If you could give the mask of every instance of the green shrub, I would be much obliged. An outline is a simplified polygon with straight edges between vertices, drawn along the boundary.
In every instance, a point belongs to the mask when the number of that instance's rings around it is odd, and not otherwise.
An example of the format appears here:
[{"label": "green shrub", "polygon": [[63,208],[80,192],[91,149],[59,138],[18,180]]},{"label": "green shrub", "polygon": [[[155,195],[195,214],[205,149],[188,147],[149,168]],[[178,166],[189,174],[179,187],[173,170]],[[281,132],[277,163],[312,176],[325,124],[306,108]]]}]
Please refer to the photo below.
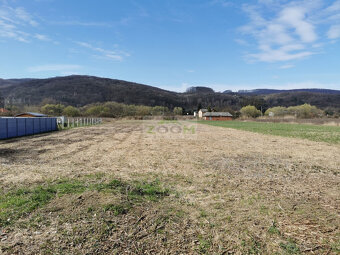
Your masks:
[{"label": "green shrub", "polygon": [[254,106],[249,105],[247,106],[246,106],[242,108],[241,107],[240,113],[241,111],[242,116],[254,118],[261,116],[261,111],[259,110]]},{"label": "green shrub", "polygon": [[183,113],[183,109],[180,107],[176,107],[173,109],[173,113],[176,115],[182,115]]},{"label": "green shrub", "polygon": [[59,116],[61,116],[63,113],[64,108],[65,110],[65,106],[61,104],[47,104],[41,107],[41,112],[48,115]]},{"label": "green shrub", "polygon": [[269,116],[270,111],[271,112],[275,115],[273,116],[284,116],[288,114],[288,109],[285,107],[277,106],[279,107],[275,107],[267,109],[265,113],[266,116]]},{"label": "green shrub", "polygon": [[72,106],[66,106],[68,107],[64,108],[63,113],[63,115],[70,117],[75,117],[80,116],[80,112],[79,109],[76,108]]},{"label": "green shrub", "polygon": [[313,118],[318,117],[323,115],[323,111],[314,106],[313,106],[309,104],[302,104],[304,105],[296,106],[292,106],[287,109],[289,114],[294,115],[299,118]]},{"label": "green shrub", "polygon": [[276,107],[270,108],[265,112],[265,115],[269,116],[270,111],[271,112],[276,116],[280,117],[288,115],[292,115],[297,117],[298,118],[312,118],[319,117],[325,114],[324,113],[324,112],[316,107],[309,104],[302,104],[304,105],[295,106],[287,107],[289,108],[278,106],[280,107]]},{"label": "green shrub", "polygon": [[152,107],[151,114],[154,115],[158,116],[160,115],[164,115],[169,112],[169,109],[167,107],[161,106],[154,106],[156,107]]}]

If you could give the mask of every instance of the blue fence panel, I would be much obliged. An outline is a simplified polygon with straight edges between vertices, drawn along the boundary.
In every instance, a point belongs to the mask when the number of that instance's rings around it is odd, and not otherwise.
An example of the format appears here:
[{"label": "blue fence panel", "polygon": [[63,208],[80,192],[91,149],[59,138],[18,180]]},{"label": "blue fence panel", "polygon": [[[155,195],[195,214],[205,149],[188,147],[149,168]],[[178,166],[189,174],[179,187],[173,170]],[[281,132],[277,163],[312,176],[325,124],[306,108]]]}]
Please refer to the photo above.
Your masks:
[{"label": "blue fence panel", "polygon": [[34,122],[34,131],[33,129],[34,133],[35,134],[39,134],[41,132],[40,125],[40,118],[33,118]]},{"label": "blue fence panel", "polygon": [[52,131],[52,120],[54,119],[50,118],[47,118],[46,121],[46,130],[47,132]]},{"label": "blue fence panel", "polygon": [[26,118],[17,118],[17,136],[22,136],[26,135]]},{"label": "blue fence panel", "polygon": [[57,131],[58,129],[57,122],[57,118],[19,118],[5,117],[0,119],[0,139],[4,139],[9,138],[36,134],[53,131]]},{"label": "blue fence panel", "polygon": [[42,133],[47,131],[47,126],[46,128],[47,124],[46,126],[47,118],[40,118],[40,132]]},{"label": "blue fence panel", "polygon": [[3,118],[0,118],[0,139],[6,139],[7,137],[7,119]]},{"label": "blue fence panel", "polygon": [[34,119],[32,118],[25,118],[26,122],[26,135],[33,135],[34,133]]},{"label": "blue fence panel", "polygon": [[8,138],[15,137],[17,137],[17,122],[16,118],[8,118],[7,121],[7,125],[8,129],[7,133]]},{"label": "blue fence panel", "polygon": [[52,131],[54,131],[58,130],[57,123],[57,119],[56,118],[52,118]]}]

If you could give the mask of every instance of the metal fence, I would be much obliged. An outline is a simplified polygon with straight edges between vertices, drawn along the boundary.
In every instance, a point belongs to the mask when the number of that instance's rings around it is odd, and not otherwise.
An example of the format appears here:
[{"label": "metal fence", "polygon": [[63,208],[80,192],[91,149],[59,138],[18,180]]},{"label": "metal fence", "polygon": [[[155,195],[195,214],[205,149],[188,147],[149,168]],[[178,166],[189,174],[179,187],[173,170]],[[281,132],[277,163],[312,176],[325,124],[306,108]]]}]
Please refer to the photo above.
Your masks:
[{"label": "metal fence", "polygon": [[102,118],[76,118],[54,117],[41,117],[37,118],[15,117],[0,117],[0,139],[4,139],[24,136],[38,134],[47,132],[56,131],[60,129],[86,126],[95,125],[102,123]]},{"label": "metal fence", "polygon": [[95,125],[103,123],[101,118],[74,118],[58,117],[58,125],[61,129],[68,128],[80,127],[87,126]]},{"label": "metal fence", "polygon": [[57,118],[53,117],[32,118],[18,117],[2,117],[0,120],[0,139],[4,139],[23,136],[37,134],[54,131],[58,130],[57,122]]}]

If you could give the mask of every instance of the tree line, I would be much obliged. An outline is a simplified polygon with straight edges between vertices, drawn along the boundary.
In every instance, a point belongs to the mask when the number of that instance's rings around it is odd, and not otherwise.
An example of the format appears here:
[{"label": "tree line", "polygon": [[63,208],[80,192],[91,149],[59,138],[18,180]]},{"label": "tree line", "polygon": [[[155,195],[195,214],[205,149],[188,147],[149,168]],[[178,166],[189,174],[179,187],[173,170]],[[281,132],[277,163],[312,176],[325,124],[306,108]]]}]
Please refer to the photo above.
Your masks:
[{"label": "tree line", "polygon": [[62,115],[70,117],[86,116],[105,117],[110,117],[115,118],[119,117],[136,116],[148,116],[171,115],[182,115],[184,110],[180,107],[174,107],[173,109],[163,106],[155,106],[131,105],[121,103],[113,102],[107,102],[105,103],[100,103],[87,105],[83,107],[66,106],[62,104],[47,104],[41,107],[41,112],[48,115],[55,116],[60,116]]},{"label": "tree line", "polygon": [[314,118],[321,117],[327,115],[325,112],[315,106],[313,106],[309,104],[303,104],[303,105],[284,107],[280,106],[267,109],[264,114],[258,109],[255,106],[249,105],[241,108],[240,113],[241,111],[241,116],[247,117],[256,118],[263,115],[271,117],[276,117],[293,116],[297,118]]},{"label": "tree line", "polygon": [[[115,118],[132,116],[133,117],[175,115],[193,114],[193,112],[188,112],[181,107],[170,108],[165,106],[151,106],[127,104],[115,102],[105,102],[86,105],[81,107],[77,107],[69,105],[59,104],[53,104],[49,103],[42,106],[35,106],[25,109],[21,109],[21,111],[37,111],[52,116],[59,116],[78,117],[82,116],[87,117],[108,117]],[[208,111],[228,112],[232,114],[234,119],[239,117],[252,118],[256,118],[261,116],[276,117],[293,116],[297,118],[316,118],[326,116],[340,117],[335,113],[329,114],[328,110],[323,111],[315,106],[308,104],[286,107],[280,106],[263,109],[262,104],[248,105],[244,106],[239,110],[235,110],[231,107],[207,107]],[[12,112],[8,113],[4,113],[0,115],[14,115],[20,112],[18,107],[6,108]],[[197,111],[202,108],[202,104],[198,103]]]}]

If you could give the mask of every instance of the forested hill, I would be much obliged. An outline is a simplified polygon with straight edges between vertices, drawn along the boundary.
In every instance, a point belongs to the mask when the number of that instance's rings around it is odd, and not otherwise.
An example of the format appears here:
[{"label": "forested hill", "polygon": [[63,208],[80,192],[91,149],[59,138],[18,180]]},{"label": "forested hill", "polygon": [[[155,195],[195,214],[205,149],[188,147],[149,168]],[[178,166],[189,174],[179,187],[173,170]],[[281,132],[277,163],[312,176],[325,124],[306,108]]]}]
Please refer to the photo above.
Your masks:
[{"label": "forested hill", "polygon": [[33,79],[1,79],[0,77],[0,88],[2,87],[6,87],[11,86],[17,84],[21,84],[29,81]]},{"label": "forested hill", "polygon": [[220,109],[232,109],[236,110],[245,105],[251,104],[257,106],[262,106],[263,108],[275,106],[289,106],[308,103],[324,109],[329,108],[340,109],[340,91],[333,90],[330,94],[328,90],[318,91],[313,90],[309,91],[279,91],[279,93],[265,93],[261,94],[245,93],[224,93],[214,92],[212,89],[203,87],[194,87],[183,93],[173,92],[150,86],[126,81],[88,76],[72,75],[74,76],[59,77],[44,79],[14,79],[8,80],[0,79],[0,94],[5,100],[7,105],[40,105],[46,103],[59,103],[67,105],[82,106],[93,103],[110,101],[114,101],[127,104],[132,104],[154,106],[158,105],[172,108],[179,105],[187,110],[196,110],[199,106],[206,107],[210,106]]},{"label": "forested hill", "polygon": [[39,79],[25,80],[21,82],[12,83],[8,86],[2,81],[4,88],[0,90],[5,98],[12,101],[15,104],[28,104],[35,105],[40,104],[43,100],[72,105],[77,106],[82,106],[88,104],[97,102],[114,101],[130,104],[163,105],[165,101],[168,104],[177,104],[177,98],[176,93],[164,90],[154,87],[136,83],[113,79],[100,78],[91,76],[78,76],[75,75],[71,76],[43,79]]}]

